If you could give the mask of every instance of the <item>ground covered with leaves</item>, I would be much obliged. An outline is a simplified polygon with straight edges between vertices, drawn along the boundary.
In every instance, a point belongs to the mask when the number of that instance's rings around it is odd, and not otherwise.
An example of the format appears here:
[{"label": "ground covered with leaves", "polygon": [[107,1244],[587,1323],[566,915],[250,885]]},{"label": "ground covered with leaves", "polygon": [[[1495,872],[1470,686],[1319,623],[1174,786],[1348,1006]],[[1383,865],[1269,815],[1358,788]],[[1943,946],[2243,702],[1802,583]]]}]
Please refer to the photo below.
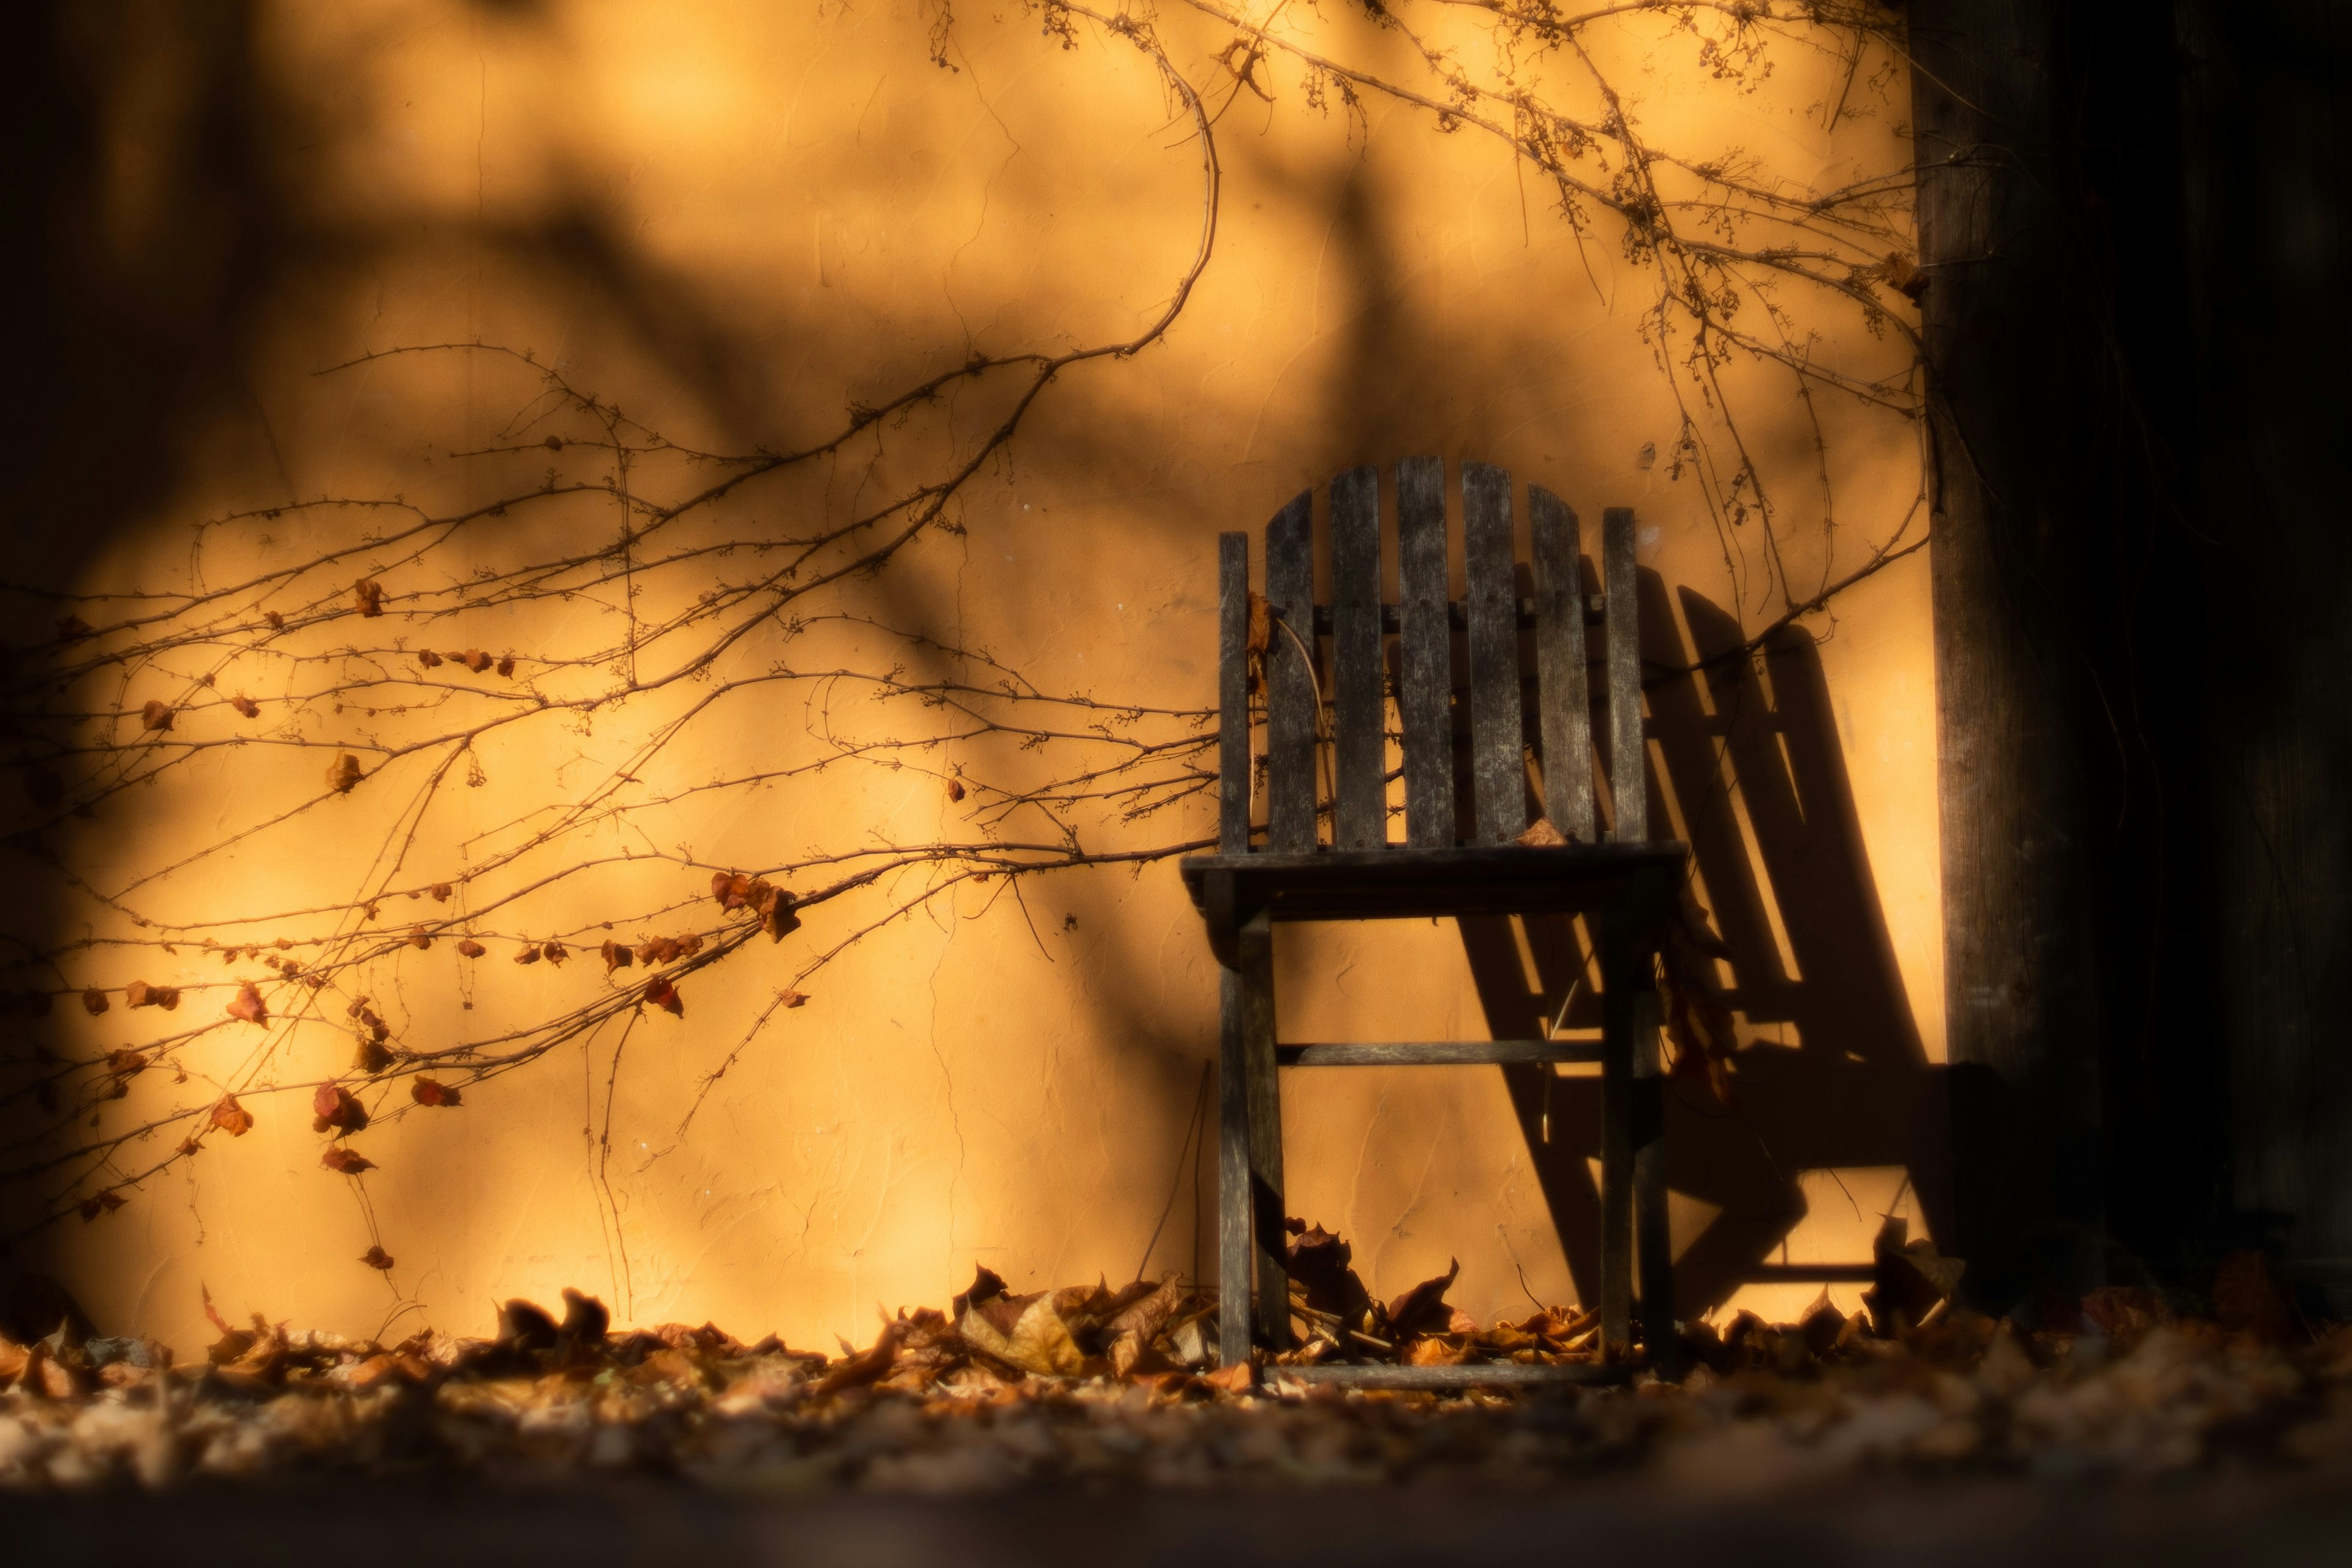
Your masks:
[{"label": "ground covered with leaves", "polygon": [[[177,1365],[163,1345],[89,1334],[71,1310],[43,1338],[0,1341],[0,1487],[23,1491],[460,1474],[494,1482],[552,1484],[628,1476],[750,1494],[852,1489],[969,1495],[1055,1484],[1177,1489],[1360,1486],[1412,1480],[1524,1489],[1595,1476],[1644,1475],[1687,1495],[1765,1495],[1850,1477],[2153,1477],[2239,1473],[2352,1476],[2352,1327],[2314,1326],[2296,1316],[2252,1254],[2198,1301],[2147,1289],[2106,1289],[2021,1322],[1958,1310],[1932,1248],[1882,1249],[1881,1280],[1852,1318],[1822,1300],[1797,1324],[1692,1324],[1676,1346],[1684,1376],[1668,1382],[1599,1340],[1591,1315],[1560,1308],[1482,1328],[1444,1300],[1451,1272],[1382,1304],[1365,1292],[1336,1237],[1304,1229],[1291,1246],[1297,1347],[1255,1363],[1213,1367],[1213,1302],[1174,1279],[1016,1294],[986,1269],[947,1310],[899,1310],[867,1346],[828,1355],[681,1324],[616,1333],[595,1299],[567,1290],[561,1319],[525,1300],[508,1303],[492,1339],[425,1332],[392,1345],[214,1316],[222,1334],[201,1364]],[[1604,1384],[1525,1391],[1342,1389],[1299,1380],[1300,1363],[1580,1365]]]}]

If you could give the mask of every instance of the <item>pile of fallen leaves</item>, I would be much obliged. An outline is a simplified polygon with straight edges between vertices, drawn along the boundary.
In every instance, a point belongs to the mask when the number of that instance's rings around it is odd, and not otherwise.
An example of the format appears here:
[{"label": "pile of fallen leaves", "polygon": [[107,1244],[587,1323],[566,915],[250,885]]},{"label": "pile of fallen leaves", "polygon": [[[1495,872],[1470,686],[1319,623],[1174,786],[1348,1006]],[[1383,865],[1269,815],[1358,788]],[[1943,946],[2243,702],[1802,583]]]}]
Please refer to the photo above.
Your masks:
[{"label": "pile of fallen leaves", "polygon": [[2105,1289],[2030,1326],[1956,1310],[1933,1249],[1887,1252],[1869,1313],[1847,1317],[1823,1299],[1796,1324],[1692,1324],[1676,1347],[1686,1375],[1675,1384],[1628,1363],[1622,1386],[1432,1393],[1311,1386],[1286,1369],[1350,1356],[1420,1365],[1602,1360],[1589,1314],[1561,1309],[1483,1328],[1444,1301],[1452,1271],[1384,1304],[1370,1299],[1337,1237],[1301,1226],[1291,1247],[1298,1346],[1261,1363],[1214,1368],[1214,1301],[1172,1279],[1015,1294],[987,1269],[947,1310],[899,1310],[869,1345],[830,1356],[677,1324],[615,1333],[598,1300],[567,1289],[561,1319],[525,1300],[509,1302],[491,1339],[419,1333],[394,1345],[226,1320],[203,1364],[182,1366],[152,1342],[90,1335],[70,1310],[40,1339],[0,1341],[0,1486],[23,1489],[355,1474],[388,1478],[461,1472],[496,1481],[551,1483],[631,1472],[735,1490],[848,1486],[953,1492],[1067,1483],[1177,1486],[1384,1483],[1413,1478],[1539,1486],[1602,1472],[1647,1474],[1680,1489],[1773,1490],[1864,1472],[2150,1475],[2215,1467],[2352,1468],[2352,1328],[2313,1331],[2258,1289],[2253,1317],[2218,1322],[2153,1289]]}]

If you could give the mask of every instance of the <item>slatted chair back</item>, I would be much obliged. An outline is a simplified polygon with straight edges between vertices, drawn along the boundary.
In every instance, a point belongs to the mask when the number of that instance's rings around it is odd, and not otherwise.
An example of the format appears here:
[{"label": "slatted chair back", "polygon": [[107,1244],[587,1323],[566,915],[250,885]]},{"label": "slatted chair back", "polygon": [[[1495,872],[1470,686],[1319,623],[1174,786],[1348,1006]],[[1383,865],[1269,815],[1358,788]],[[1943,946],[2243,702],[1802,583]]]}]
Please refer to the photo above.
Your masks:
[{"label": "slatted chair back", "polygon": [[[1528,829],[1529,741],[1539,763],[1543,815],[1574,843],[1647,840],[1633,510],[1604,511],[1597,594],[1587,594],[1577,513],[1546,489],[1528,487],[1532,598],[1521,597],[1511,476],[1502,468],[1468,461],[1459,470],[1466,595],[1449,597],[1445,464],[1438,458],[1403,458],[1394,466],[1397,599],[1382,596],[1380,470],[1366,466],[1338,475],[1328,489],[1328,604],[1315,601],[1312,491],[1296,496],[1265,528],[1265,595],[1253,605],[1246,532],[1220,537],[1221,853],[1252,849],[1250,657],[1262,660],[1266,740],[1263,849],[1309,851],[1324,840],[1318,825],[1328,813],[1331,847],[1376,850],[1390,846],[1387,697],[1394,695],[1401,735],[1405,848],[1510,845]],[[1615,782],[1605,828],[1596,804],[1593,710],[1597,697],[1605,710],[1606,780]],[[1328,727],[1330,789],[1326,799],[1318,754]],[[1456,629],[1466,650],[1465,691],[1455,681]],[[1597,694],[1590,677],[1596,635],[1605,676]],[[1456,696],[1467,696],[1467,726],[1456,724]],[[1467,783],[1472,809],[1461,811],[1456,784]]]}]

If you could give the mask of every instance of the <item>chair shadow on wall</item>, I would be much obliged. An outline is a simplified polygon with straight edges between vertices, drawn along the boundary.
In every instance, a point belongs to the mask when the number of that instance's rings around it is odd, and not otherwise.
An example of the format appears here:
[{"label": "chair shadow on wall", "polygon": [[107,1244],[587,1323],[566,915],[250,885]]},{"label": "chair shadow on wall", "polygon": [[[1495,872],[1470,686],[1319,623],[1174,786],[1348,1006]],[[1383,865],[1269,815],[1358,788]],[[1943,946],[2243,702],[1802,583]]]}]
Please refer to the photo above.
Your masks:
[{"label": "chair shadow on wall", "polygon": [[[1744,1284],[1867,1279],[1872,1215],[1840,1263],[1784,1263],[1773,1258],[1806,1211],[1800,1173],[1837,1167],[1906,1167],[1931,1234],[1948,1237],[1952,1205],[1941,1110],[1942,1069],[1928,1063],[1901,979],[1864,847],[1816,643],[1802,628],[1785,627],[1748,658],[1737,620],[1688,588],[1678,595],[1696,647],[1685,647],[1658,575],[1640,574],[1653,832],[1668,824],[1689,842],[1696,874],[1691,896],[1728,951],[1727,1004],[1744,1018],[1727,1103],[1718,1103],[1702,1079],[1674,1077],[1665,1086],[1668,1187],[1719,1210],[1695,1238],[1677,1237],[1676,1300],[1685,1317],[1721,1303]],[[1475,984],[1495,1037],[1536,1037],[1562,1013],[1570,1030],[1600,1028],[1592,957],[1573,920],[1549,916],[1523,922],[1539,988],[1533,988],[1508,916],[1459,921]],[[1549,1067],[1501,1068],[1570,1265],[1580,1282],[1598,1279],[1600,1086],[1597,1077],[1551,1077]]]}]

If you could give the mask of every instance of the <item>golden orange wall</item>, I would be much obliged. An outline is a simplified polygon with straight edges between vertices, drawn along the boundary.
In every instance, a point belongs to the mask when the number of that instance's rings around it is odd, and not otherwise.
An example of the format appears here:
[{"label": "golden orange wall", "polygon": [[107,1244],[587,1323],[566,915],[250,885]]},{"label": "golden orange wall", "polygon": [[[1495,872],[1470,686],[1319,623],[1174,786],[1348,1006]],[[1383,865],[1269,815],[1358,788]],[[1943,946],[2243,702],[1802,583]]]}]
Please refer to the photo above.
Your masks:
[{"label": "golden orange wall", "polygon": [[[535,395],[526,370],[463,353],[317,374],[373,350],[474,340],[525,349],[676,440],[715,449],[786,447],[966,354],[1118,339],[1160,313],[1199,242],[1202,170],[1182,110],[1141,53],[1089,27],[1065,50],[1022,12],[959,15],[942,68],[928,58],[935,16],[916,7],[289,0],[257,11],[250,52],[300,239],[229,383],[184,440],[183,479],[84,569],[79,587],[117,589],[269,563],[362,524],[335,512],[213,531],[192,565],[193,521],[320,496],[392,496],[443,509],[487,498],[530,463],[467,464]],[[693,988],[688,1017],[637,1026],[614,1074],[609,1040],[478,1087],[464,1109],[372,1132],[368,1219],[293,1107],[146,1185],[121,1213],[56,1233],[53,1261],[108,1328],[202,1342],[200,1296],[321,1327],[485,1329],[495,1300],[584,1287],[632,1322],[688,1318],[808,1342],[867,1335],[876,1305],[944,1300],[981,1261],[1024,1286],[1213,1264],[1212,1182],[1185,1143],[1213,1045],[1215,971],[1171,865],[1034,884],[1024,911],[977,890],[851,949],[721,1081],[680,1139],[697,1089],[789,966],[763,947]],[[1712,519],[1696,479],[1668,478],[1681,390],[1640,328],[1655,285],[1603,224],[1582,243],[1504,147],[1392,102],[1318,114],[1277,66],[1267,104],[1217,65],[1232,29],[1171,6],[1158,24],[1172,61],[1211,93],[1224,183],[1213,259],[1164,342],[1067,371],[954,515],[851,603],[987,648],[1046,686],[1191,707],[1213,700],[1213,541],[1347,466],[1421,452],[1496,460],[1580,508],[1640,508],[1644,564],[1758,627],[1773,617],[1757,525]],[[1460,1258],[1456,1302],[1482,1317],[1580,1291],[1497,1073],[1422,1069],[1295,1079],[1286,1109],[1293,1210],[1349,1234],[1375,1291],[1391,1293]],[[1915,553],[1811,616],[1853,811],[1918,1052],[1939,1060],[1942,1010],[1928,562]],[[1652,134],[1744,150],[1766,177],[1821,185],[1906,163],[1900,85],[1826,123],[1843,63],[1791,44],[1759,86],[1723,88],[1664,19],[1635,16],[1608,44]],[[1842,577],[1923,516],[1916,430],[1902,416],[1799,395],[1783,368],[1736,363],[1722,373],[1780,497],[1790,582]],[[1333,995],[1286,1005],[1289,1028],[1486,1032],[1459,940],[1428,929],[1300,933],[1284,973],[1338,975]],[[806,843],[963,830],[932,774],[847,769],[784,805],[679,805],[642,830],[717,864],[770,864]],[[159,918],[346,899],[391,810],[389,790],[359,792],[268,847],[211,859],[155,890]],[[1776,1155],[1771,1124],[1715,1133],[1807,1205],[1778,1261],[1862,1258],[1882,1211],[1918,1212],[1896,1161],[1807,1136]],[[670,698],[605,710],[585,732],[483,754],[488,783],[426,831],[417,863],[461,864],[467,845],[629,754]],[[106,887],[247,811],[317,787],[310,752],[278,785],[233,752],[73,842],[76,871]],[[111,100],[108,223],[135,247],[194,92],[165,48]],[[440,949],[399,972],[406,1037],[429,1040],[551,1006],[593,974],[488,963],[461,986]],[[918,469],[949,426],[934,420],[860,456],[730,498],[728,526],[789,528]],[[797,694],[699,739],[677,778],[807,748]],[[1900,378],[1908,351],[1854,314],[1792,300],[1823,352]],[[1281,24],[1403,73],[1410,47],[1333,9]],[[542,513],[467,547],[499,561],[603,525],[590,510]],[[513,611],[499,639],[529,656],[571,635],[558,605]],[[1736,1173],[1677,1201],[1684,1239],[1744,1189]],[[217,978],[217,963],[142,958],[154,984]],[[1815,1286],[1751,1286],[1738,1300],[1786,1313]],[[287,1047],[288,1077],[336,1071],[332,1047]],[[1433,33],[1477,58],[1477,17],[1443,16]],[[79,1047],[119,1045],[121,1014],[73,1024]],[[1134,839],[1211,831],[1202,801]],[[388,1279],[352,1262],[374,1233],[399,1262]],[[250,1042],[205,1046],[199,1070],[226,1074]],[[76,984],[131,979],[101,952]],[[944,412],[969,437],[992,405]],[[546,921],[597,919],[550,895]]]}]

